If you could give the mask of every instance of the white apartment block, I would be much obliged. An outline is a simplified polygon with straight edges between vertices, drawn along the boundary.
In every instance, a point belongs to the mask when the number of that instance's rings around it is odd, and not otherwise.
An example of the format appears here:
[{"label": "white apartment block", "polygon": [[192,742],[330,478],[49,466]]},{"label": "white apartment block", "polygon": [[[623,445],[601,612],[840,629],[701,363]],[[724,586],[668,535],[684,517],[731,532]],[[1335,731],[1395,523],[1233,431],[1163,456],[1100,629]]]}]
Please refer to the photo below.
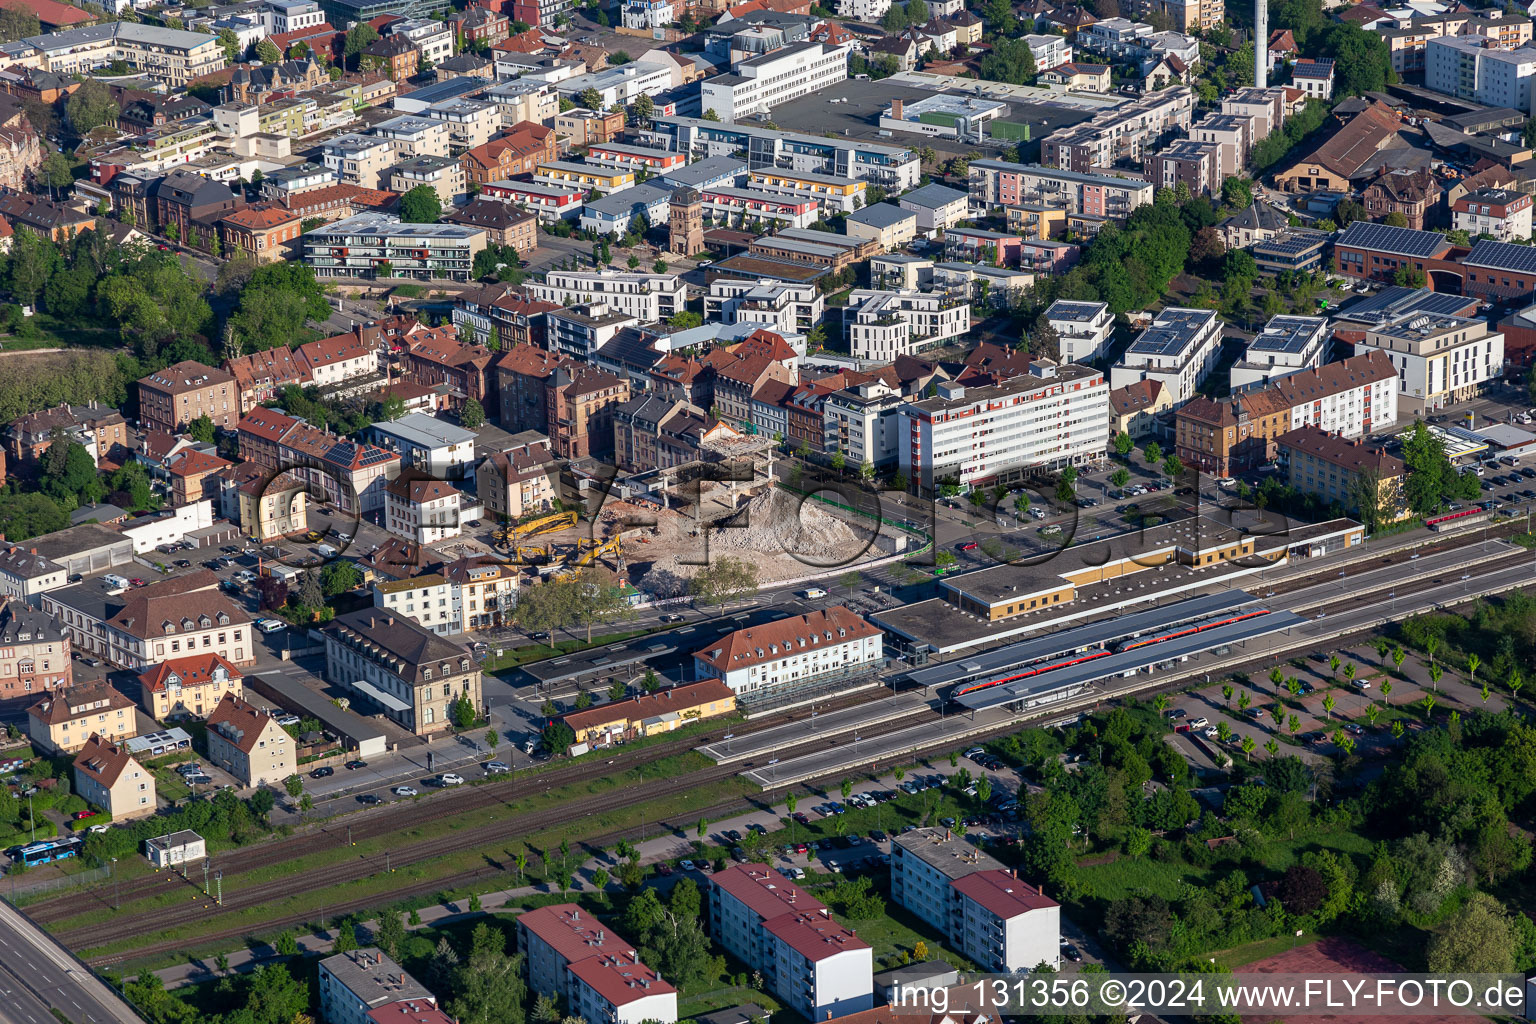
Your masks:
[{"label": "white apartment block", "polygon": [[1109,422],[1108,384],[1101,372],[1073,364],[1057,366],[1040,361],[1032,365],[1031,372],[988,387],[970,388],[949,382],[938,383],[937,396],[900,406],[897,446],[900,468],[912,483],[926,491],[949,479],[964,485],[987,483],[1036,467],[1055,468],[1089,463],[1104,456]]},{"label": "white apartment block", "polygon": [[1045,71],[1073,61],[1073,50],[1067,39],[1062,36],[1042,34],[1027,34],[1023,38],[1030,48],[1039,71]]},{"label": "white apartment block", "polygon": [[878,24],[892,5],[892,0],[839,0],[837,7],[837,16],[871,24]]},{"label": "white apartment block", "polygon": [[1501,48],[1500,41],[1479,36],[1448,36],[1429,39],[1425,48],[1425,85],[1432,90],[1492,107],[1514,109],[1527,113],[1532,112],[1531,95],[1532,83],[1536,76],[1536,46],[1527,45],[1511,50]]},{"label": "white apartment block", "polygon": [[921,828],[893,837],[891,853],[891,893],[896,902],[951,939],[958,949],[985,971],[1005,973],[1031,969],[1043,962],[1055,968],[1060,966],[1060,906],[1037,888],[1020,880],[993,857],[946,829]]},{"label": "white apartment block", "polygon": [[494,103],[462,97],[435,104],[427,108],[426,114],[430,118],[445,122],[449,128],[448,142],[452,152],[457,153],[486,144],[502,127],[502,116],[500,108]]},{"label": "white apartment block", "polygon": [[849,213],[864,207],[866,202],[867,183],[859,179],[808,172],[792,172],[772,168],[749,171],[747,186],[748,190],[758,190],[771,194],[814,199],[833,212]]},{"label": "white apartment block", "polygon": [[1045,318],[1059,336],[1059,361],[1065,363],[1087,363],[1103,356],[1114,329],[1114,318],[1106,303],[1057,300],[1045,312]]},{"label": "white apartment block", "polygon": [[777,167],[857,178],[877,184],[895,193],[917,187],[922,174],[921,156],[908,147],[844,137],[835,138],[687,117],[658,117],[638,133],[640,144],[703,156],[732,156],[739,151],[747,152],[749,167]]},{"label": "white apartment block", "polygon": [[1236,392],[1259,386],[1321,364],[1331,336],[1326,318],[1282,315],[1272,318],[1249,343],[1243,357],[1231,367],[1230,390]]},{"label": "white apartment block", "polygon": [[315,0],[267,0],[260,13],[267,35],[277,35],[316,27],[325,22],[325,14]]},{"label": "white apartment block", "polygon": [[1453,228],[1467,231],[1470,237],[1476,239],[1485,234],[1496,241],[1510,242],[1531,237],[1533,221],[1532,214],[1533,199],[1529,194],[1511,189],[1480,189],[1455,201],[1453,208]]},{"label": "white apartment block", "polygon": [[627,941],[573,904],[559,904],[531,910],[518,917],[516,924],[519,950],[524,956],[530,988],[538,995],[558,997],[568,1013],[592,1021],[635,1024],[650,1020],[671,1024],[677,1020],[676,989],[639,961],[638,953]]},{"label": "white apartment block", "polygon": [[454,56],[455,37],[453,28],[446,23],[429,19],[416,19],[396,23],[390,26],[390,34],[405,36],[419,52],[421,64],[438,64]]},{"label": "white apartment block", "polygon": [[843,452],[850,464],[860,465],[866,462],[877,467],[888,466],[896,461],[900,422],[898,411],[904,399],[898,390],[880,381],[874,381],[828,395],[823,406],[826,450]]},{"label": "white apartment block", "polygon": [[372,424],[365,433],[368,440],[379,447],[400,454],[402,468],[416,469],[441,479],[457,478],[464,475],[465,468],[476,461],[475,452],[477,433],[426,413],[413,412],[392,421],[383,421]]},{"label": "white apartment block", "polygon": [[1141,333],[1110,371],[1110,388],[1117,389],[1144,379],[1156,380],[1168,389],[1176,406],[1194,397],[1199,386],[1219,362],[1223,324],[1213,310],[1169,307],[1159,313],[1149,328]]},{"label": "white apartment block", "polygon": [[1474,396],[1502,373],[1504,358],[1504,334],[1490,330],[1487,321],[1450,316],[1416,313],[1367,332],[1364,342],[1356,344],[1356,352],[1377,351],[1388,356],[1399,377],[1398,409],[1416,418]]},{"label": "white apartment block", "polygon": [[735,278],[720,278],[711,283],[704,300],[704,317],[706,322],[719,322],[727,324],[752,323],[779,334],[806,334],[822,321],[825,315],[825,298],[814,285],[801,285],[764,280],[754,281]]},{"label": "white apartment block", "polygon": [[227,56],[213,35],[124,21],[76,28],[30,37],[8,45],[11,58],[62,75],[86,75],[96,69],[120,62],[139,72],[175,87],[185,86],[190,80],[224,69]]},{"label": "white apartment block", "polygon": [[517,569],[489,560],[473,558],[451,563],[438,572],[397,580],[380,580],[373,584],[373,606],[412,621],[437,635],[446,636],[499,625],[515,605],[517,598]]},{"label": "white apartment block", "polygon": [[709,878],[708,893],[711,935],[723,948],[764,977],[765,986],[808,1021],[824,1021],[873,1008],[872,953],[870,946],[834,920],[825,906],[766,865],[742,863],[715,873]]},{"label": "white apartment block", "polygon": [[576,305],[605,304],[609,310],[625,314],[645,324],[662,320],[686,309],[689,289],[679,274],[655,274],[606,271],[550,271],[543,283],[530,281],[526,287],[532,298],[566,307]]},{"label": "white apartment block", "polygon": [[384,527],[390,532],[416,544],[429,545],[461,535],[461,493],[446,482],[413,474],[403,474],[387,484],[385,488]]},{"label": "white apartment block", "polygon": [[625,0],[621,10],[623,26],[628,29],[648,32],[670,26],[676,19],[672,0]]},{"label": "white apartment block", "polygon": [[395,147],[389,139],[351,133],[328,141],[322,145],[322,159],[326,167],[333,171],[341,183],[383,191],[386,187],[385,173],[399,161]]},{"label": "white apartment block", "polygon": [[495,85],[482,94],[484,99],[497,107],[501,118],[501,128],[508,128],[524,121],[540,124],[552,123],[559,110],[560,95],[554,85],[547,83],[516,80]]},{"label": "white apartment block", "polygon": [[966,333],[970,327],[970,304],[947,294],[904,290],[854,289],[849,298],[848,308],[854,311],[847,328],[852,358],[863,360],[889,361],[900,355],[910,354]]},{"label": "white apartment block", "polygon": [[441,574],[425,574],[398,580],[378,580],[373,585],[373,606],[410,620],[425,629],[442,636],[464,632],[460,628],[455,589]]},{"label": "white apartment block", "polygon": [[883,632],[840,604],[823,610],[733,631],[693,655],[696,679],[721,678],[739,697],[760,698],[818,685],[824,682],[874,673],[884,662]]},{"label": "white apartment block", "polygon": [[732,122],[754,114],[771,111],[775,106],[822,90],[847,79],[848,47],[804,41],[737,63],[732,74],[705,79],[701,84],[701,110],[713,110],[722,121]]},{"label": "white apartment block", "polygon": [[653,95],[670,89],[672,85],[672,73],[669,67],[638,62],[571,77],[558,82],[557,88],[561,96],[579,102],[578,96],[590,87],[598,94],[604,110],[616,104],[628,107],[641,95]]},{"label": "white apartment block", "polygon": [[1397,422],[1399,376],[1391,361],[1381,351],[1365,351],[1352,357],[1308,369],[1277,380],[1272,386],[1290,410],[1290,431],[1310,425],[1349,439],[1391,429]]},{"label": "white apartment block", "polygon": [[371,130],[372,136],[389,141],[398,161],[423,156],[449,157],[451,128],[448,122],[431,117],[420,117],[412,115],[403,115],[380,123]]}]

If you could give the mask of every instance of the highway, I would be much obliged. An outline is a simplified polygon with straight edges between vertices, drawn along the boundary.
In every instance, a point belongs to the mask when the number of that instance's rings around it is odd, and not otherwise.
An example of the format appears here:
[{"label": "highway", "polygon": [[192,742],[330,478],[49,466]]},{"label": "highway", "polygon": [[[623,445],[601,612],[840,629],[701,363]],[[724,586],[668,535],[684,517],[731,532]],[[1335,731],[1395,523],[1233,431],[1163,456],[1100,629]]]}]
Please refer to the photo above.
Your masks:
[{"label": "highway", "polygon": [[60,1020],[81,1024],[142,1024],[141,1018],[105,984],[71,954],[9,904],[0,899],[0,1022],[7,1024],[59,1024]]}]

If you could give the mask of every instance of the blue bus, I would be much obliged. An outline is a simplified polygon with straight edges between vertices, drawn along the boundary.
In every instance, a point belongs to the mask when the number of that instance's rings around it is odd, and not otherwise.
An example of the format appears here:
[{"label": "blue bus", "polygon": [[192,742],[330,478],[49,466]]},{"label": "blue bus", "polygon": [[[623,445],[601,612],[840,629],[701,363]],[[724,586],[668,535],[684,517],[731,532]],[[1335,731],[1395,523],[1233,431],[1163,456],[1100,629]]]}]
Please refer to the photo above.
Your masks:
[{"label": "blue bus", "polygon": [[77,856],[81,853],[84,845],[83,840],[77,837],[65,837],[28,844],[8,851],[12,860],[30,867]]}]

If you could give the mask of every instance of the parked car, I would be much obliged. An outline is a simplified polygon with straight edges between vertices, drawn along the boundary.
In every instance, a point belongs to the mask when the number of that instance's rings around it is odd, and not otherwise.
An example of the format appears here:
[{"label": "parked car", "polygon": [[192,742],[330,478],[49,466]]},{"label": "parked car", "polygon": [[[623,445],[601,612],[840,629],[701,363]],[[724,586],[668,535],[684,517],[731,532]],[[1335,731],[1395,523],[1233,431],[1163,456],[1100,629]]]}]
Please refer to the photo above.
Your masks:
[{"label": "parked car", "polygon": [[395,787],[393,791],[395,795],[403,797],[414,797],[418,795],[418,790],[413,787],[405,785]]},{"label": "parked car", "polygon": [[447,786],[454,786],[463,784],[465,780],[459,775],[455,773],[444,773],[438,776],[438,781],[440,785]]},{"label": "parked car", "polygon": [[508,765],[501,761],[489,761],[484,766],[484,771],[489,775],[506,773],[510,770]]},{"label": "parked car", "polygon": [[360,803],[364,805],[375,805],[380,803],[380,798],[373,794],[362,794],[357,798]]},{"label": "parked car", "polygon": [[329,777],[334,775],[334,768],[328,766],[325,766],[314,769],[310,774],[311,778],[319,779]]},{"label": "parked car", "polygon": [[345,763],[345,768],[348,770],[356,770],[368,767],[366,761],[354,759]]},{"label": "parked car", "polygon": [[74,812],[73,816],[74,820],[82,820],[97,816],[98,812],[96,811],[88,809]]}]

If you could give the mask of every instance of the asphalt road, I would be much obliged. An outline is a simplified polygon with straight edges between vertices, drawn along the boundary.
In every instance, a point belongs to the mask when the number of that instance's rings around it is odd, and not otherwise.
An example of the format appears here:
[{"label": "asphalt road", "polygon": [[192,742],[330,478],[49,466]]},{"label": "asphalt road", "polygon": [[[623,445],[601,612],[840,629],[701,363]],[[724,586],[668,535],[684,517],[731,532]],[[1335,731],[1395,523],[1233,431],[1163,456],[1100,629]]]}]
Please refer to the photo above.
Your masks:
[{"label": "asphalt road", "polygon": [[0,900],[0,1022],[7,1024],[58,1024],[60,1019],[76,1024],[141,1024],[141,1020],[127,1005],[68,952],[8,904]]}]

